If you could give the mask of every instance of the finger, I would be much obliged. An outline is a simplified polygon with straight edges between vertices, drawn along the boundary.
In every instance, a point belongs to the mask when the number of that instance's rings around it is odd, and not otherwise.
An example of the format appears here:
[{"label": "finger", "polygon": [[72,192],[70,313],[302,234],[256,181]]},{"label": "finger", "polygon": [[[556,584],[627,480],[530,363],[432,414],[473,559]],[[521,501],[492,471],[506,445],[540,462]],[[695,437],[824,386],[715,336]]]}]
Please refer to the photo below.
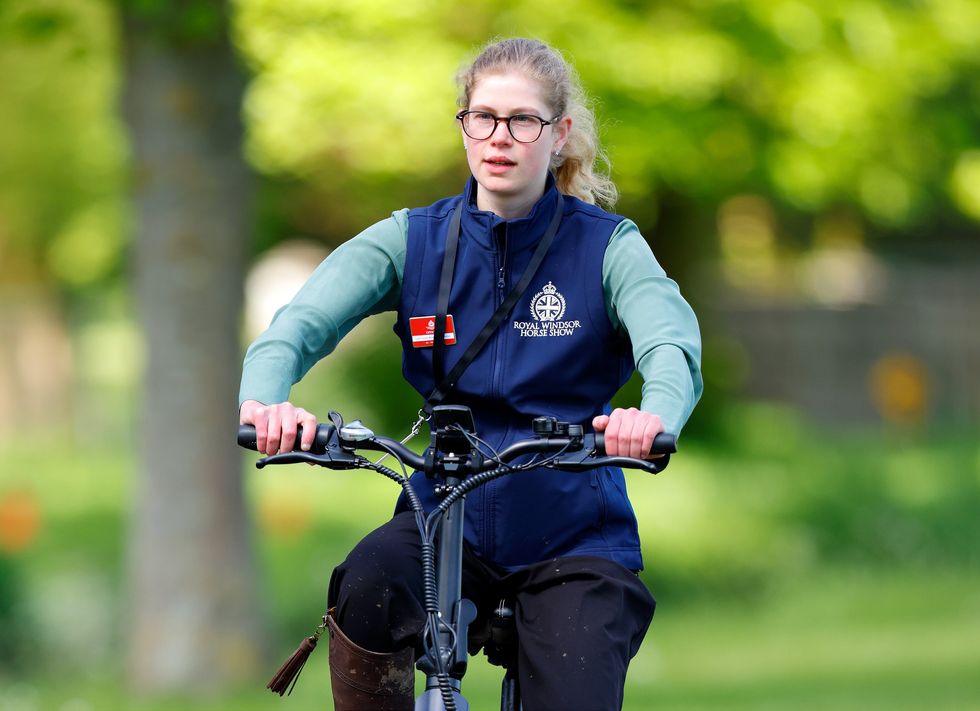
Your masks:
[{"label": "finger", "polygon": [[642,449],[641,457],[645,458],[650,456],[650,452],[656,435],[663,431],[662,421],[658,416],[652,415],[646,419],[646,425],[644,429]]},{"label": "finger", "polygon": [[640,451],[639,458],[644,458],[648,456],[657,432],[649,421],[642,431],[642,441],[640,447]]},{"label": "finger", "polygon": [[267,412],[265,407],[259,407],[253,411],[253,423],[255,427],[256,435],[256,450],[261,453],[266,453],[267,433]]},{"label": "finger", "polygon": [[610,456],[618,456],[620,451],[619,446],[619,439],[622,423],[622,417],[623,411],[617,408],[610,414],[605,432],[605,446],[606,454]]},{"label": "finger", "polygon": [[659,417],[650,413],[637,410],[631,445],[631,456],[635,458],[644,458],[648,456],[655,436],[662,428]]},{"label": "finger", "polygon": [[642,442],[642,432],[641,415],[640,411],[635,408],[624,410],[619,439],[620,451],[621,455],[628,456],[636,458]]},{"label": "finger", "polygon": [[603,432],[606,428],[609,422],[609,417],[606,415],[601,415],[594,417],[592,424],[593,428],[597,432]]},{"label": "finger", "polygon": [[281,414],[278,406],[273,406],[270,410],[269,414],[267,432],[266,454],[271,455],[280,452],[281,434]]},{"label": "finger", "polygon": [[250,425],[254,424],[255,415],[255,411],[263,407],[263,403],[253,400],[245,400],[240,406],[239,412],[241,425]]},{"label": "finger", "polygon": [[311,448],[316,434],[317,422],[316,417],[312,414],[300,408],[298,412],[303,430],[301,441],[301,449],[308,452]]},{"label": "finger", "polygon": [[647,419],[640,413],[633,419],[633,426],[630,441],[630,457],[639,459],[644,457],[648,451],[648,448],[644,448],[644,442],[646,438]]},{"label": "finger", "polygon": [[287,404],[283,409],[281,413],[281,429],[280,452],[291,452],[296,442],[298,411],[292,406]]}]

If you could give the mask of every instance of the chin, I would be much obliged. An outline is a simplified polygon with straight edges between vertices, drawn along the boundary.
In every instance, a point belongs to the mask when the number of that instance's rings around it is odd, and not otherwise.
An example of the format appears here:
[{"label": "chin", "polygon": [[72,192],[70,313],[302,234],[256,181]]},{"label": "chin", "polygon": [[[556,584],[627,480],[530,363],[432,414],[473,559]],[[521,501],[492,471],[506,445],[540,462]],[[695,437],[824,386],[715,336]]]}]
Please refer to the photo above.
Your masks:
[{"label": "chin", "polygon": [[521,192],[521,187],[512,178],[496,176],[482,176],[476,179],[483,189],[498,195],[513,195]]}]

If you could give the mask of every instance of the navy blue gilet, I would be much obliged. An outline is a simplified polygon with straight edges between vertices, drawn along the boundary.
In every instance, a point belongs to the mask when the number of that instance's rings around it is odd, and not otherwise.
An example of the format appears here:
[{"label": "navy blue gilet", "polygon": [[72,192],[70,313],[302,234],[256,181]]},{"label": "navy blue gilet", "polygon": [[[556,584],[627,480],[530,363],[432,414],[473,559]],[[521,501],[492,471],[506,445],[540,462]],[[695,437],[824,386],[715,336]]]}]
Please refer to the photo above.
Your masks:
[{"label": "navy blue gilet", "polygon": [[[590,428],[593,416],[609,412],[609,400],[631,375],[633,362],[628,340],[614,330],[606,312],[602,282],[603,257],[610,236],[622,218],[558,192],[550,175],[545,193],[527,217],[508,221],[475,207],[475,182],[471,177],[463,194],[409,212],[406,262],[395,330],[403,344],[403,376],[425,398],[433,390],[432,347],[414,347],[409,318],[434,316],[441,268],[451,214],[462,199],[461,231],[448,312],[453,316],[457,343],[445,347],[445,372],[450,370],[522,275],[556,208],[564,210],[561,224],[547,256],[511,313],[461,376],[444,401],[471,407],[479,436],[498,450],[517,440],[531,436],[531,420],[546,414]],[[636,520],[627,496],[622,470],[609,468],[580,473],[536,469],[499,478],[466,495],[465,538],[478,556],[510,571],[561,555],[593,555],[611,559],[634,571],[642,567]],[[433,482],[416,472],[411,481],[427,510],[436,506]],[[407,510],[403,495],[395,510]]]}]

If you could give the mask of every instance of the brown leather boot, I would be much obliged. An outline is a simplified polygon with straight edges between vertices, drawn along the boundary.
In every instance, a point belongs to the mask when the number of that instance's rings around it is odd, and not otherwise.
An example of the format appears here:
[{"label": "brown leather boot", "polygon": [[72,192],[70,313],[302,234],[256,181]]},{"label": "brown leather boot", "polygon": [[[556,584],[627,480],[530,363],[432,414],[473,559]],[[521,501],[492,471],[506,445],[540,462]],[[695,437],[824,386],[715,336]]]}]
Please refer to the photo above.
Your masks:
[{"label": "brown leather boot", "polygon": [[396,653],[377,653],[366,650],[353,643],[341,630],[335,622],[332,609],[327,619],[330,639],[329,652],[329,662],[335,711],[414,711],[414,649],[407,648]]}]

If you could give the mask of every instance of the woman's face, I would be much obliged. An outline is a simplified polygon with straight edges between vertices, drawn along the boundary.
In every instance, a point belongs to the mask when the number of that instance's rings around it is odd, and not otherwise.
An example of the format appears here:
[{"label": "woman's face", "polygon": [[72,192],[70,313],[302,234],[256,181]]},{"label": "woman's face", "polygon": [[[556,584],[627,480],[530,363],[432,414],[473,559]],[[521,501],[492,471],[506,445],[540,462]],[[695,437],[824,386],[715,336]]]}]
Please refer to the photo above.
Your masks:
[{"label": "woman's face", "polygon": [[[532,143],[522,143],[515,140],[509,131],[505,122],[499,122],[489,138],[477,141],[463,133],[469,167],[478,184],[477,204],[480,209],[493,211],[506,219],[526,215],[543,193],[551,156],[565,144],[571,124],[571,118],[563,117],[554,123],[544,126],[540,137]],[[536,82],[517,72],[510,72],[503,74],[490,74],[479,79],[471,92],[468,110],[484,111],[498,117],[508,117],[517,114],[529,114],[550,121],[555,118]]]}]

